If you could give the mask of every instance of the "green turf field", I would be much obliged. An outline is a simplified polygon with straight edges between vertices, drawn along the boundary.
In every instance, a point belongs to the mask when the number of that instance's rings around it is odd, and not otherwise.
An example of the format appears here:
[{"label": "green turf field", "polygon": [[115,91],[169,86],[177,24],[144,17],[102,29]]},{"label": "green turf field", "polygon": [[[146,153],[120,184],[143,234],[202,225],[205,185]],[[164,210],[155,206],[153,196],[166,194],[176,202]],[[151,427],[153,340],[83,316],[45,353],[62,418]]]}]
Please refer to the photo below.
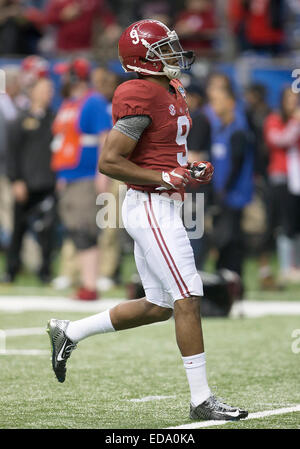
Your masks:
[{"label": "green turf field", "polygon": [[[42,351],[39,355],[0,355],[1,378],[0,429],[15,428],[94,428],[98,429],[135,428],[151,428],[158,429],[191,424],[188,417],[189,401],[189,390],[181,360],[175,343],[174,322],[170,322],[118,333],[96,336],[81,342],[68,363],[67,381],[63,385],[57,382],[51,369],[49,340],[47,335],[7,336],[5,349],[22,351],[30,349]],[[300,328],[300,315],[235,319],[204,319],[204,325],[209,383],[213,391],[229,403],[247,408],[250,413],[262,412],[300,405],[299,371],[300,355],[292,352],[292,331]],[[50,317],[78,319],[89,314],[62,312],[42,312],[38,310],[16,313],[0,310],[0,329],[45,328]],[[259,290],[257,263],[249,258],[245,266],[246,299],[258,301],[291,301],[296,302],[300,300],[300,286],[292,285],[282,291],[264,292]],[[71,296],[72,290],[56,291],[49,286],[41,286],[33,274],[25,271],[18,278],[14,285],[0,285],[0,298],[18,296],[25,301],[32,296]],[[214,427],[244,429],[276,428],[300,429],[300,412],[258,418]],[[132,257],[128,255],[123,272],[123,282],[127,281],[135,268]],[[117,287],[106,293],[105,298],[122,298],[125,294],[125,287]],[[163,397],[146,401],[142,399],[153,396]],[[4,266],[0,256],[0,269]],[[208,263],[208,272],[213,270]],[[277,267],[274,261],[274,273]]]},{"label": "green turf field", "polygon": [[[93,428],[100,429],[123,428],[149,428],[158,429],[188,424],[189,391],[182,363],[175,343],[173,319],[169,322],[113,334],[92,337],[82,342],[69,360],[67,379],[63,385],[57,382],[51,369],[50,353],[35,356],[13,355],[0,355],[1,377],[0,428]],[[204,324],[209,382],[213,391],[230,403],[247,407],[250,413],[300,405],[299,371],[300,354],[294,354],[291,349],[293,329],[300,328],[300,316],[282,317],[278,316],[246,319],[204,319]],[[22,313],[0,313],[0,329],[33,328],[45,327],[47,320],[51,317],[77,319],[85,315],[78,313],[54,313],[34,311]],[[300,412],[225,424],[227,428],[246,429],[271,428],[300,429]],[[49,350],[48,335],[40,335],[7,337],[7,349],[30,349]],[[144,398],[150,396],[168,396],[163,399],[144,402],[134,402],[130,400]]]}]

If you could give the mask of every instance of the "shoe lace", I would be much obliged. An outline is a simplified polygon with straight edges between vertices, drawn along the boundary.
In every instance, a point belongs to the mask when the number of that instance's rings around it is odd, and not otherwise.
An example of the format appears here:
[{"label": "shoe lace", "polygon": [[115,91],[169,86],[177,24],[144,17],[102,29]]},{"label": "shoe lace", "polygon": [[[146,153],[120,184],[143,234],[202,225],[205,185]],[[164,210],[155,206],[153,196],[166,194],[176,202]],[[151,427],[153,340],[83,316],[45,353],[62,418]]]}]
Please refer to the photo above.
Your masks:
[{"label": "shoe lace", "polygon": [[216,396],[212,395],[211,400],[212,398],[212,408],[217,407],[223,411],[226,411],[226,406],[229,407],[228,404],[224,403],[222,398],[217,398]]}]

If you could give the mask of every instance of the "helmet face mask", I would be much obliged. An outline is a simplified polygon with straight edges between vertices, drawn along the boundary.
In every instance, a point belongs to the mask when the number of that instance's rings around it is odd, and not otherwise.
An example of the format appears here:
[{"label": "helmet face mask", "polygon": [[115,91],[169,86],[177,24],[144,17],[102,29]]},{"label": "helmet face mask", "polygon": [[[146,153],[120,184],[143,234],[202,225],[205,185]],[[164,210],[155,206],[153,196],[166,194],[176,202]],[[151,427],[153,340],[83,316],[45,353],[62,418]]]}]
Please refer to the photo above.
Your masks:
[{"label": "helmet face mask", "polygon": [[180,74],[181,70],[189,70],[195,58],[193,51],[184,51],[180,43],[176,32],[169,30],[162,22],[151,20],[143,20],[132,25],[124,32],[120,39],[119,46],[119,56],[122,64],[125,71],[134,71],[146,75],[155,75],[166,76],[170,79],[177,78]]},{"label": "helmet face mask", "polygon": [[150,61],[162,61],[165,65],[169,65],[173,67],[178,66],[183,70],[189,70],[191,66],[194,61],[194,57],[193,52],[184,51],[181,45],[177,35],[175,31],[172,31],[169,38],[163,39],[150,46],[146,56],[146,59]]}]

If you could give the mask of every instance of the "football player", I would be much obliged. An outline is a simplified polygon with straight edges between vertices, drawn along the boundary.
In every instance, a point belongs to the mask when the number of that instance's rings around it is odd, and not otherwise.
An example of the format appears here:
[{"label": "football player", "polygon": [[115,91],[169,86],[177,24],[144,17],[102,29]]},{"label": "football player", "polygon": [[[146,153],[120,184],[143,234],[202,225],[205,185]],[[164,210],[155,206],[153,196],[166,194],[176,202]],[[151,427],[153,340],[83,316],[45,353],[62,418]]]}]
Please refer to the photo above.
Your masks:
[{"label": "football player", "polygon": [[191,393],[190,419],[238,420],[247,416],[249,412],[224,404],[212,394],[207,382],[205,356],[198,299],[203,295],[202,281],[196,269],[192,249],[180,215],[185,186],[191,182],[207,183],[212,179],[213,168],[209,162],[195,162],[189,165],[186,142],[191,125],[191,121],[185,98],[185,92],[178,78],[181,71],[189,69],[194,59],[193,53],[182,49],[176,32],[168,29],[163,23],[153,20],[142,20],[131,25],[123,33],[119,42],[119,56],[125,72],[136,72],[139,78],[125,82],[118,87],[113,98],[113,114],[114,126],[108,135],[99,160],[99,171],[108,176],[125,182],[128,188],[122,211],[125,227],[135,243],[135,260],[147,297],[122,303],[102,313],[76,321],[51,319],[47,325],[52,347],[52,365],[58,381],[64,382],[66,373],[66,362],[78,342],[87,337],[95,334],[119,331],[169,319],[174,314],[177,343],[181,353]]}]

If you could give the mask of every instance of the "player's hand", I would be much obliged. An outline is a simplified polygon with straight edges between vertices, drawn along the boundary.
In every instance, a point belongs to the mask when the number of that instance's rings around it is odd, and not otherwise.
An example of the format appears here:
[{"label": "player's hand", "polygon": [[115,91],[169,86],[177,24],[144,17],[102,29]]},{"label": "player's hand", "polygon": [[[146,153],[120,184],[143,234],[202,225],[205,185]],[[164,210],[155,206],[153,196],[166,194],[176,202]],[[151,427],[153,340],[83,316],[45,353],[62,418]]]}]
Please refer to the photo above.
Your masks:
[{"label": "player's hand", "polygon": [[189,169],[191,177],[195,182],[202,184],[206,184],[210,182],[212,178],[214,172],[214,168],[210,162],[204,161],[199,161],[201,162],[194,161],[193,163],[189,164]]},{"label": "player's hand", "polygon": [[158,187],[154,190],[160,191],[164,191],[174,189],[176,190],[184,188],[191,180],[191,176],[190,172],[187,168],[187,166],[183,167],[180,166],[168,172],[162,172],[162,187]]}]

